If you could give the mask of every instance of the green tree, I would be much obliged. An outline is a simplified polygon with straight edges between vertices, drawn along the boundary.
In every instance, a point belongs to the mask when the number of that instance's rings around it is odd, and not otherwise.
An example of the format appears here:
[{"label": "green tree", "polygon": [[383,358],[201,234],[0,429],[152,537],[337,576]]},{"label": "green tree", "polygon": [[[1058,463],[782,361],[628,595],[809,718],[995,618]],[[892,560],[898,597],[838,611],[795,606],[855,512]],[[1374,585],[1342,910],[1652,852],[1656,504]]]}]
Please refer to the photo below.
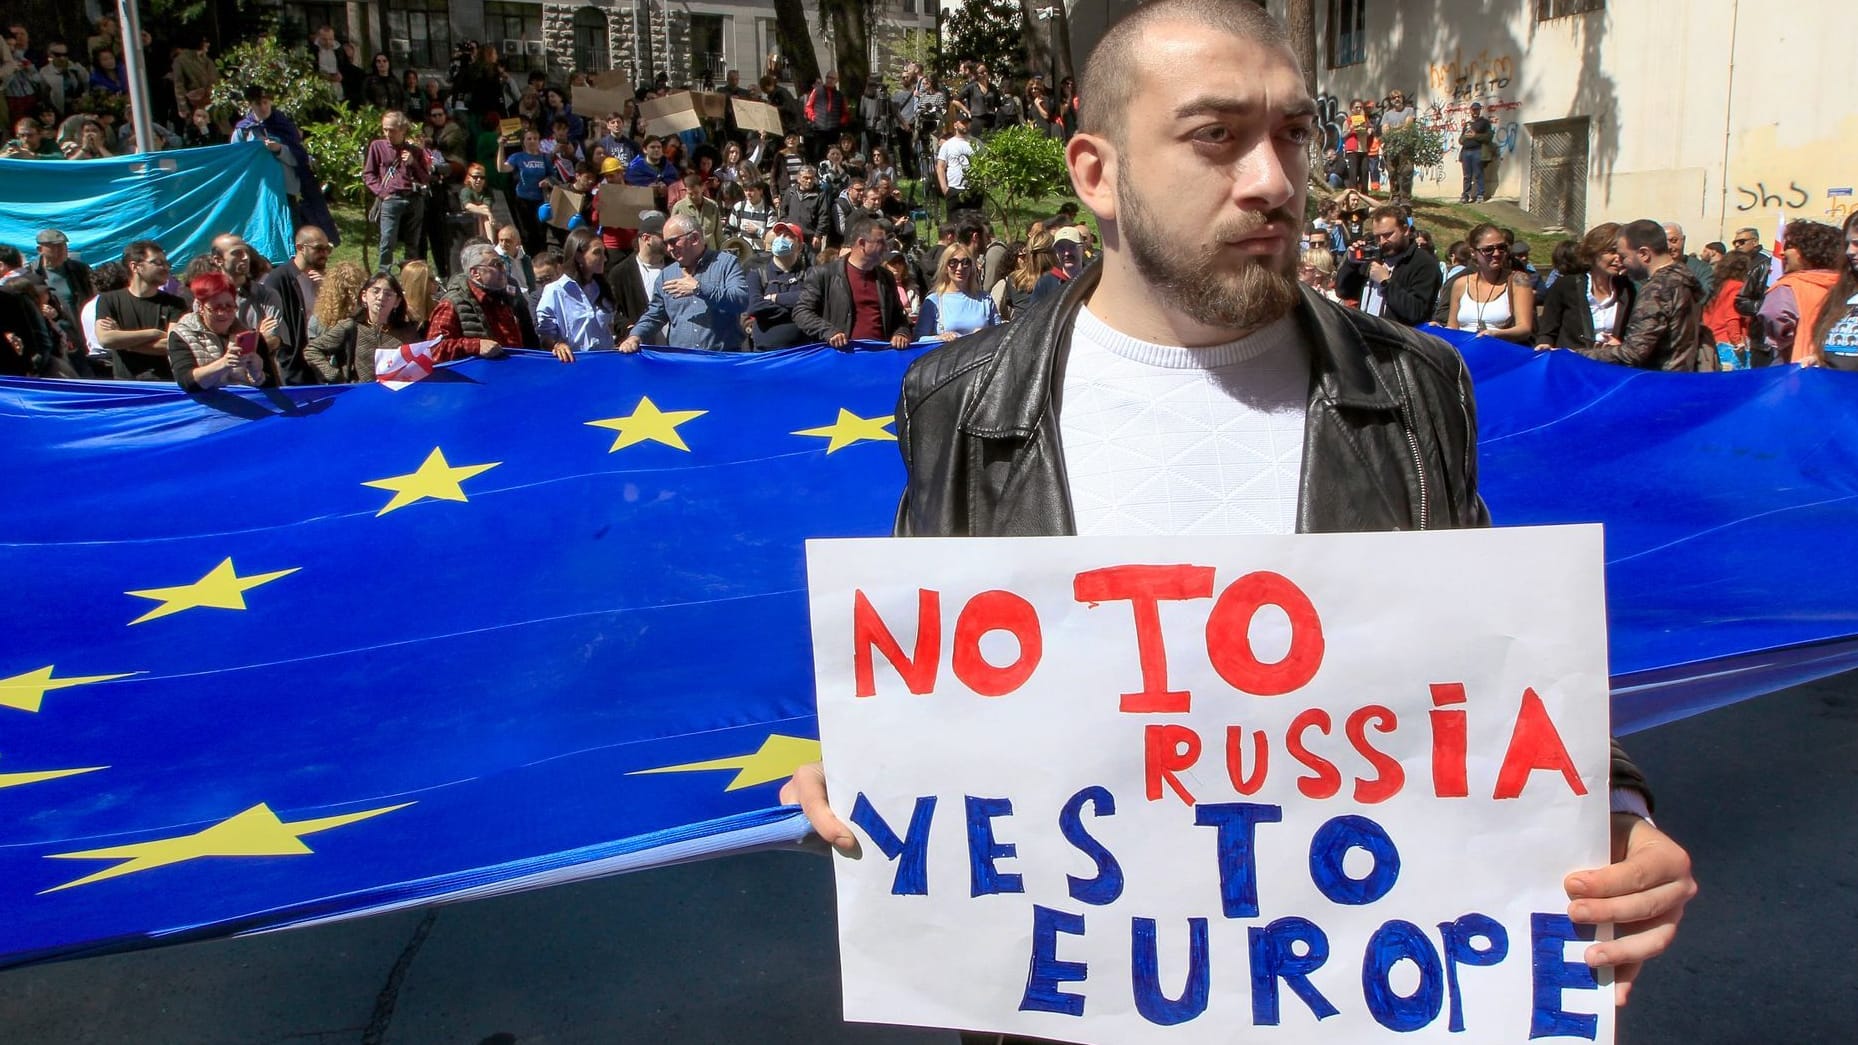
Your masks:
[{"label": "green tree", "polygon": [[232,118],[246,111],[245,93],[250,86],[262,86],[272,93],[275,106],[302,125],[328,118],[337,111],[342,102],[335,85],[316,76],[310,57],[304,52],[284,49],[271,36],[234,46],[218,58],[221,79],[212,87],[211,102],[216,115]]},{"label": "green tree", "polygon": [[302,126],[306,150],[310,156],[315,170],[322,181],[325,194],[333,201],[356,203],[365,201],[367,196],[361,176],[362,160],[369,144],[379,136],[383,111],[370,106],[353,108],[341,103],[329,119]]},{"label": "green tree", "polygon": [[943,31],[943,74],[952,73],[958,61],[971,60],[985,62],[998,78],[1008,75],[1023,76],[1025,69],[1024,41],[1022,35],[1023,15],[1018,0],[962,0],[961,4],[945,19]]},{"label": "green tree", "polygon": [[980,188],[1007,231],[1009,239],[1018,238],[1020,227],[1018,219],[1029,206],[1045,198],[1067,192],[1071,186],[1063,143],[1048,137],[1035,126],[1025,124],[1004,129],[987,136],[971,160],[967,172],[968,183]]},{"label": "green tree", "polygon": [[1412,169],[1425,169],[1441,164],[1444,156],[1444,141],[1437,131],[1422,126],[1415,119],[1395,129],[1383,132],[1380,137],[1382,159],[1390,163],[1402,162]]}]

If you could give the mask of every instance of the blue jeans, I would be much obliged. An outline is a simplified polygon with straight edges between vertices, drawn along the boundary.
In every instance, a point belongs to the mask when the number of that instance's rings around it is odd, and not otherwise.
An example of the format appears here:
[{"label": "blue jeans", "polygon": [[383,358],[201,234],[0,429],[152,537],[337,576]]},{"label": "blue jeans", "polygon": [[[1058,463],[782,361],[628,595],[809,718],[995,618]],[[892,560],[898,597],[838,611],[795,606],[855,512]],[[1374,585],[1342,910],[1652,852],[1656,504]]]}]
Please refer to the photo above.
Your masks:
[{"label": "blue jeans", "polygon": [[1460,155],[1463,171],[1463,187],[1461,195],[1469,200],[1476,200],[1486,196],[1485,173],[1485,164],[1480,148]]},{"label": "blue jeans", "polygon": [[424,213],[424,197],[415,196],[392,196],[380,200],[379,229],[378,269],[390,268],[396,242],[405,241],[407,257],[416,256],[416,247]]}]

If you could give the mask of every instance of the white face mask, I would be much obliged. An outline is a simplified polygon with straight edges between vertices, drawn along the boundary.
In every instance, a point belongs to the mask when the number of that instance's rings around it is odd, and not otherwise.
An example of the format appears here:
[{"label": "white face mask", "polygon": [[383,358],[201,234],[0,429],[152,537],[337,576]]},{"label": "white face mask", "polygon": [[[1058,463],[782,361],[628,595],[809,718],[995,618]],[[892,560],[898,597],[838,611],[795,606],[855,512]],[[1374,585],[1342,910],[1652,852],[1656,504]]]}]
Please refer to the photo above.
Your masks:
[{"label": "white face mask", "polygon": [[784,237],[777,237],[773,240],[772,249],[775,255],[784,256],[793,253],[797,244],[792,238]]}]

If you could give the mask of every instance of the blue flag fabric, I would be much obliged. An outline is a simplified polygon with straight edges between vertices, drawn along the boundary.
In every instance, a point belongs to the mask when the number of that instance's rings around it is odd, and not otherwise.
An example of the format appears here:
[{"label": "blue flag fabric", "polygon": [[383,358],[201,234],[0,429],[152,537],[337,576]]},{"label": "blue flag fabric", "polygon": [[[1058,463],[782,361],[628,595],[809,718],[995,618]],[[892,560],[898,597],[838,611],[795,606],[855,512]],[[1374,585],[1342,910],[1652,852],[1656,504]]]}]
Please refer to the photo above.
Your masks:
[{"label": "blue flag fabric", "polygon": [[[888,534],[902,478],[890,417],[901,372],[918,353],[812,349],[757,355],[593,354],[568,367],[539,352],[458,364],[402,391],[370,386],[186,394],[167,386],[16,381],[0,384],[1,575],[8,580],[0,647],[0,965],[306,922],[518,888],[799,838],[804,826],[775,796],[794,766],[817,757],[802,551],[806,537]],[[1622,732],[1858,663],[1858,559],[1840,539],[1858,519],[1856,376],[1779,370],[1729,375],[1647,375],[1465,338],[1479,387],[1485,492],[1499,523],[1606,522],[1617,722]]]},{"label": "blue flag fabric", "polygon": [[39,231],[54,226],[67,234],[71,251],[93,265],[120,255],[123,244],[142,238],[157,241],[179,268],[188,258],[210,252],[212,238],[227,231],[239,234],[262,256],[278,262],[293,254],[292,232],[280,165],[261,143],[242,143],[82,161],[0,159],[0,243],[33,244]]}]

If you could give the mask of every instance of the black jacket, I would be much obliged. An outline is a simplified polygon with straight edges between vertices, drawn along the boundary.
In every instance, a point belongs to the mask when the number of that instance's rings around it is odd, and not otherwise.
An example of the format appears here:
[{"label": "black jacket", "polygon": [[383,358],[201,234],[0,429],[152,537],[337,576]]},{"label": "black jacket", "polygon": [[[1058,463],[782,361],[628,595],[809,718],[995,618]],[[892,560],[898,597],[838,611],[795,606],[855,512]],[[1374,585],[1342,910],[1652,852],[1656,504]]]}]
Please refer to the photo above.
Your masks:
[{"label": "black jacket", "polygon": [[[1384,260],[1393,271],[1383,287],[1385,302],[1385,318],[1410,326],[1418,326],[1431,320],[1442,282],[1442,273],[1435,255],[1410,244],[1405,252]],[[1337,274],[1336,290],[1339,297],[1360,300],[1367,289],[1370,262],[1350,259],[1343,262]]]},{"label": "black jacket", "polygon": [[607,263],[605,274],[616,304],[615,333],[622,340],[629,332],[631,327],[644,312],[649,302],[642,274],[637,263],[637,252],[628,252]]},{"label": "black jacket", "polygon": [[794,311],[802,295],[805,281],[810,270],[803,260],[790,271],[783,271],[772,258],[748,266],[749,307],[747,314],[752,318],[751,337],[753,347],[757,350],[792,347],[812,341],[795,323]]},{"label": "black jacket", "polygon": [[780,204],[780,221],[792,223],[798,226],[807,239],[825,235],[830,227],[831,200],[823,189],[816,188],[809,192],[804,192],[796,185],[784,191]]},{"label": "black jacket", "polygon": [[286,385],[322,384],[320,375],[303,354],[309,340],[307,325],[311,309],[304,300],[296,275],[299,271],[293,259],[272,269],[261,282],[263,286],[277,294],[280,299],[279,343],[276,352],[276,361],[279,375]]},{"label": "black jacket", "polygon": [[[1297,521],[1298,532],[1343,532],[1489,526],[1490,516],[1478,493],[1475,407],[1468,372],[1458,353],[1436,338],[1335,304],[1304,288],[1297,319],[1312,356],[1313,373],[1308,403]],[[924,354],[906,372],[895,424],[908,478],[895,525],[897,536],[981,536],[1070,535],[1076,532],[1052,390],[1061,384],[1065,353],[1076,314],[1096,284],[1100,270],[1093,265],[1070,283],[1062,295],[1029,310],[1011,324],[981,331]],[[1612,769],[1613,785],[1646,791],[1642,776],[1615,744]]]},{"label": "black jacket", "polygon": [[[841,259],[809,270],[793,312],[794,322],[808,338],[822,342],[839,333],[849,334],[853,325],[853,307],[850,282],[846,272],[847,260]],[[878,287],[883,337],[887,340],[899,333],[910,334],[908,318],[898,297],[894,279],[886,268],[881,265],[874,269]]]},{"label": "black jacket", "polygon": [[[1596,337],[1587,298],[1590,276],[1586,273],[1561,276],[1540,298],[1540,313],[1535,332],[1535,344],[1561,348],[1584,349],[1592,347]],[[1615,291],[1619,296],[1619,305],[1611,335],[1623,338],[1637,291],[1630,279],[1621,277],[1614,280]]]}]

